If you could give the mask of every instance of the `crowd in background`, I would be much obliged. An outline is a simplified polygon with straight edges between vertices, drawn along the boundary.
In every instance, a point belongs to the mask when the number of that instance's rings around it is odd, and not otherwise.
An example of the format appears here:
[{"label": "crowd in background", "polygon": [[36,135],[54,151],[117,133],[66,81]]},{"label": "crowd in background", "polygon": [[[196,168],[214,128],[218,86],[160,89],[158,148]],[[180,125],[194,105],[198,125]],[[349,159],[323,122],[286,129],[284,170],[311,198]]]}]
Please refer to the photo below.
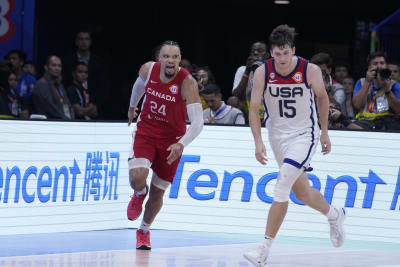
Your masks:
[{"label": "crowd in background", "polygon": [[[49,55],[44,63],[44,76],[38,77],[39,67],[34,62],[28,61],[24,52],[20,50],[10,50],[0,63],[0,118],[82,120],[105,119],[107,113],[106,104],[110,94],[110,81],[106,63],[101,57],[91,52],[92,39],[89,31],[79,31],[76,36],[74,53],[65,56]],[[321,68],[326,90],[330,100],[329,125],[330,129],[400,130],[400,63],[387,58],[384,52],[378,51],[370,54],[366,61],[367,67],[364,78],[352,77],[352,70],[347,62],[337,62],[328,54],[323,52],[312,55],[310,62],[317,65]],[[248,112],[250,104],[253,76],[254,72],[269,56],[267,45],[262,40],[252,44],[248,58],[236,71],[230,90],[223,90],[218,86],[217,79],[209,67],[196,65],[187,58],[182,59],[181,66],[187,69],[197,81],[203,106],[203,115],[205,123],[213,124],[248,125]],[[264,123],[265,111],[263,105],[260,105],[260,123]],[[155,47],[153,58],[157,62],[159,47]],[[232,92],[230,96],[221,94],[226,91]]]}]

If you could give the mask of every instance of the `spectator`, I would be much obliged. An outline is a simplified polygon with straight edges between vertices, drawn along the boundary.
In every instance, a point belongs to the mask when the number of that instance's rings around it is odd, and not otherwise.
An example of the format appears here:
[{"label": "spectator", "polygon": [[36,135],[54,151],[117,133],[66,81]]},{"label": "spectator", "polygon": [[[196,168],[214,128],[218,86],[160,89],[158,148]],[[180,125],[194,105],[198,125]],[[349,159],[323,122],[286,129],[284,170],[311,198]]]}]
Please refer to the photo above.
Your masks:
[{"label": "spectator", "polygon": [[179,65],[184,68],[192,74],[194,71],[194,69],[189,59],[185,58],[183,58],[180,63]]},{"label": "spectator", "polygon": [[[261,65],[269,56],[266,45],[263,41],[259,41],[252,44],[250,54],[246,61],[246,65],[238,68],[235,74],[232,92],[234,96],[238,97],[244,103],[246,116],[247,117],[250,105],[251,94],[253,83],[253,78],[255,69]],[[264,122],[264,108],[262,104],[260,107],[260,120]]]},{"label": "spectator", "polygon": [[97,107],[92,101],[90,97],[89,91],[87,87],[88,71],[88,66],[82,62],[78,62],[73,68],[72,75],[73,79],[72,84],[67,90],[67,93],[69,98],[76,117],[77,119],[81,119],[90,120],[97,116]]},{"label": "spectator", "polygon": [[399,62],[391,61],[389,62],[388,62],[387,66],[391,71],[391,79],[397,82],[400,82],[400,64]]},{"label": "spectator", "polygon": [[62,83],[61,82],[61,77],[62,65],[61,60],[58,56],[52,55],[47,58],[46,63],[44,67],[45,73],[43,77],[37,81],[36,85],[32,94],[35,114],[45,115],[49,119],[60,119],[67,120],[74,119],[74,114],[69,99]]},{"label": "spectator", "polygon": [[27,61],[23,66],[23,71],[30,74],[34,77],[37,78],[37,69],[35,63],[31,61]]},{"label": "spectator", "polygon": [[[216,82],[214,76],[209,67],[205,66],[206,67],[202,67],[198,68],[196,72],[192,75],[196,80],[198,84],[199,91],[201,92],[204,88],[207,85],[212,83],[215,84]],[[205,101],[203,95],[200,94],[202,105],[203,110],[207,109],[209,107],[208,106]]]},{"label": "spectator", "polygon": [[9,108],[9,102],[10,102],[8,98],[9,86],[8,79],[10,75],[10,71],[3,64],[0,69],[0,118],[12,118],[12,116],[11,112]]},{"label": "spectator", "polygon": [[321,70],[322,75],[326,91],[329,99],[329,103],[332,104],[336,105],[337,103],[340,106],[334,97],[333,91],[331,86],[330,85],[331,78],[329,74],[324,70]]},{"label": "spectator", "polygon": [[354,129],[360,129],[362,128],[352,122],[350,118],[348,118],[344,112],[343,113],[340,106],[334,99],[329,90],[330,86],[329,84],[330,82],[330,76],[323,69],[322,74],[325,90],[327,90],[330,103],[329,102],[328,124],[328,128],[331,129],[339,129],[343,128]]},{"label": "spectator", "polygon": [[203,111],[203,116],[205,124],[206,123],[225,124],[245,124],[244,114],[238,109],[225,104],[222,100],[222,94],[220,88],[215,84],[207,84],[201,92],[209,108]]},{"label": "spectator", "polygon": [[24,98],[28,101],[31,95],[36,82],[36,78],[28,73],[23,71],[23,67],[25,63],[26,59],[26,53],[20,50],[11,50],[5,57],[11,67],[11,71],[15,73],[18,81],[17,90],[18,95]]},{"label": "spectator", "polygon": [[343,80],[344,78],[349,76],[349,67],[347,63],[343,62],[340,62],[336,64],[334,68],[334,77],[337,82],[343,85]]},{"label": "spectator", "polygon": [[399,120],[394,118],[393,114],[400,114],[400,83],[394,81],[389,78],[382,77],[382,74],[379,70],[387,68],[385,53],[378,51],[370,54],[367,59],[368,67],[365,78],[358,80],[355,86],[353,96],[353,103],[354,107],[361,111],[356,115],[356,119],[355,123],[363,129],[372,129],[391,130],[400,129],[400,125]]},{"label": "spectator", "polygon": [[345,109],[343,110],[342,111],[344,115],[351,119],[353,119],[354,118],[356,113],[354,108],[352,99],[353,97],[354,80],[352,77],[348,76],[341,81],[345,90],[346,99],[345,102],[345,106],[344,104]]},{"label": "spectator", "polygon": [[248,121],[246,116],[245,115],[245,108],[243,102],[236,96],[230,96],[227,100],[227,105],[229,105],[242,111],[245,117],[246,124],[248,124]]},{"label": "spectator", "polygon": [[335,100],[340,106],[343,111],[345,109],[344,104],[345,106],[345,92],[343,86],[335,80],[333,78],[331,74],[332,70],[332,59],[329,54],[325,53],[319,53],[317,54],[316,54],[312,57],[310,62],[315,64],[319,66],[321,70],[326,72],[329,76],[329,87],[328,91],[330,91],[333,96]]},{"label": "spectator", "polygon": [[104,60],[99,56],[91,52],[92,40],[90,32],[86,30],[82,30],[77,33],[75,42],[76,48],[76,52],[64,58],[65,66],[63,74],[66,85],[71,85],[72,81],[71,77],[72,69],[78,62],[84,62],[88,67],[88,89],[91,96],[95,103],[97,104],[99,117],[104,119],[107,115],[108,101],[111,99],[109,93],[109,74]]},{"label": "spectator", "polygon": [[25,119],[28,119],[29,116],[28,103],[24,98],[19,95],[18,96],[17,89],[18,83],[16,74],[12,72],[11,72],[8,78],[9,90],[8,94],[9,104],[9,108],[13,116],[18,117]]}]

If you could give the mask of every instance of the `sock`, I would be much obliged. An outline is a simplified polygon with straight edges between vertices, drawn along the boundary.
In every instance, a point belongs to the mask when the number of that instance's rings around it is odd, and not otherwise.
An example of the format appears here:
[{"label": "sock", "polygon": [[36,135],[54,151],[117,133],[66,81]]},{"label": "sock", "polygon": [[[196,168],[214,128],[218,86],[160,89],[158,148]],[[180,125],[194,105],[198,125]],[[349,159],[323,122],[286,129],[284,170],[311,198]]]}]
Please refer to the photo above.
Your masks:
[{"label": "sock", "polygon": [[140,229],[145,233],[147,233],[149,231],[151,224],[147,224],[143,219],[139,228]]},{"label": "sock", "polygon": [[330,206],[330,208],[327,214],[324,214],[327,216],[328,220],[335,220],[338,216],[339,215],[337,209],[332,206]]},{"label": "sock", "polygon": [[141,190],[136,192],[137,196],[140,195],[145,195],[147,192],[147,187],[146,186]]},{"label": "sock", "polygon": [[265,235],[264,243],[269,249],[271,246],[274,238],[271,237],[267,235]]}]

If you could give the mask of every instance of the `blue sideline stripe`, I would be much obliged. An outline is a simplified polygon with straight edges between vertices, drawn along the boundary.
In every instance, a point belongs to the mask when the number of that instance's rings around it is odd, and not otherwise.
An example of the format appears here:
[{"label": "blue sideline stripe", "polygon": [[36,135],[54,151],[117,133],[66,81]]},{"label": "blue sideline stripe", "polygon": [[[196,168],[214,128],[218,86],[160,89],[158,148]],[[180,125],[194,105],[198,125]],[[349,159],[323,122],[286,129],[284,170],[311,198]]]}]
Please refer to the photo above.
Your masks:
[{"label": "blue sideline stripe", "polygon": [[299,169],[304,165],[302,164],[301,164],[296,161],[292,159],[286,158],[284,158],[283,163],[287,163],[294,166],[295,167]]}]

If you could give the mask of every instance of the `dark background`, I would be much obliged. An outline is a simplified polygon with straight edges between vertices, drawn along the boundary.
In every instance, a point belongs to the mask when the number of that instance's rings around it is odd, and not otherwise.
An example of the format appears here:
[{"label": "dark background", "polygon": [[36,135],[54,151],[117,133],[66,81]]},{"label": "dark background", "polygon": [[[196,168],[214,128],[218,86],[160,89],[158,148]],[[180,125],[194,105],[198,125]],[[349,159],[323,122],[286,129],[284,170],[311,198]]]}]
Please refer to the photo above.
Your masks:
[{"label": "dark background", "polygon": [[65,56],[73,50],[76,32],[81,28],[87,27],[92,31],[93,51],[107,61],[110,69],[111,89],[112,93],[109,102],[109,119],[125,119],[131,88],[141,64],[152,59],[153,49],[165,40],[174,40],[179,42],[182,50],[182,57],[188,59],[199,66],[209,66],[213,72],[224,93],[225,99],[231,95],[234,75],[237,68],[244,64],[253,42],[259,40],[266,41],[271,30],[280,24],[287,24],[296,28],[299,33],[296,44],[296,54],[309,59],[314,54],[322,51],[330,53],[335,60],[345,60],[351,65],[353,77],[357,79],[364,74],[365,60],[370,48],[369,28],[394,13],[399,6],[395,1],[349,0],[321,1],[291,0],[291,5],[275,5],[272,0],[200,1],[140,1],[94,1],[72,0],[66,1],[36,0],[36,25],[35,58],[41,72],[45,58],[50,54]]}]

